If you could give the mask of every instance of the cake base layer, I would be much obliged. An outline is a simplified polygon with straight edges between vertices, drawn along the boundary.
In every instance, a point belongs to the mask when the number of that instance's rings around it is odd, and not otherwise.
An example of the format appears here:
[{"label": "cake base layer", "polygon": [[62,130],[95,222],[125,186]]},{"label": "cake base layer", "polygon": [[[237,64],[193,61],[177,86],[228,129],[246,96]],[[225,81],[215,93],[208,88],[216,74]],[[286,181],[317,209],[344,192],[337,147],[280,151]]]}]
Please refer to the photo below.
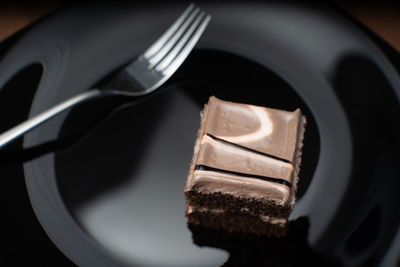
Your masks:
[{"label": "cake base layer", "polygon": [[233,213],[247,214],[253,216],[269,214],[267,216],[282,218],[288,218],[292,210],[292,206],[284,205],[277,203],[272,199],[267,197],[263,198],[241,197],[231,195],[227,193],[215,192],[211,193],[201,192],[194,190],[184,192],[189,206],[200,207],[205,206],[210,209],[221,209],[228,210]]},{"label": "cake base layer", "polygon": [[254,216],[242,213],[226,212],[224,210],[212,209],[212,210],[202,207],[198,207],[186,206],[186,217],[188,218],[188,222],[195,225],[202,225],[213,229],[224,230],[230,233],[239,233],[254,234],[258,236],[269,236],[282,237],[286,235],[287,229],[286,225],[287,220],[285,219],[276,218],[260,215]]}]

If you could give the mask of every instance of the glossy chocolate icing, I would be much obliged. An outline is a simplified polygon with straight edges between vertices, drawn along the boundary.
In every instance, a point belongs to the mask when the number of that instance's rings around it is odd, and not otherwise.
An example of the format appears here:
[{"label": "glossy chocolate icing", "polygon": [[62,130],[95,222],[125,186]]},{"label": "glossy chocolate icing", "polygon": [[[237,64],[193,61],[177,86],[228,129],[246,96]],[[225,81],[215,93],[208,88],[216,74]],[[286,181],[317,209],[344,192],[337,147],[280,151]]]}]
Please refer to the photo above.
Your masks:
[{"label": "glossy chocolate icing", "polygon": [[299,109],[293,112],[285,111],[245,104],[242,104],[219,100],[215,97],[211,97],[205,112],[205,132],[220,139],[263,153],[274,156],[278,158],[293,162],[295,154],[299,122],[301,114]]},{"label": "glossy chocolate icing", "polygon": [[288,186],[277,183],[266,181],[260,179],[243,177],[235,175],[230,175],[207,171],[196,170],[193,174],[190,187],[197,191],[205,193],[211,193],[222,192],[240,197],[257,198],[269,198],[274,200],[278,204],[284,205],[288,201],[290,194],[290,189]]},{"label": "glossy chocolate icing", "polygon": [[[292,112],[224,101],[211,97],[202,114],[202,121],[195,147],[195,151],[189,176],[186,184],[185,191],[194,190],[205,193],[214,193],[219,192],[236,196],[258,199],[263,199],[267,198],[279,205],[293,205],[295,197],[300,150],[305,120],[299,109]],[[198,169],[195,166],[206,166],[218,169],[224,172]],[[258,176],[268,177],[268,180],[258,179]],[[286,180],[286,184],[279,183]],[[254,179],[248,176],[254,175]]]},{"label": "glossy chocolate icing", "polygon": [[248,151],[235,146],[220,142],[206,135],[202,139],[196,165],[203,165],[219,169],[232,171],[242,173],[251,174],[281,179],[291,182],[291,176],[293,169],[292,164],[273,158]]}]

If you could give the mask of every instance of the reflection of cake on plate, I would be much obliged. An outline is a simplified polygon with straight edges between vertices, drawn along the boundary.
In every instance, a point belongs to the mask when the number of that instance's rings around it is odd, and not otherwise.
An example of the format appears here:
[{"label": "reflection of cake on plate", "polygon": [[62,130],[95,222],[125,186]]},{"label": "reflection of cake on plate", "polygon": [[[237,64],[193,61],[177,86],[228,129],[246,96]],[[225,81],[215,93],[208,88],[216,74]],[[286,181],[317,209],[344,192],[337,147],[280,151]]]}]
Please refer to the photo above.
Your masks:
[{"label": "reflection of cake on plate", "polygon": [[205,227],[201,225],[197,225],[189,223],[188,228],[191,232],[193,242],[200,247],[210,247],[222,249],[229,253],[229,257],[223,265],[225,267],[232,266],[311,266],[338,267],[343,265],[339,258],[332,255],[323,254],[312,249],[307,239],[310,224],[307,217],[300,217],[295,220],[289,221],[287,229],[287,236],[278,238],[277,237],[257,236],[252,234],[236,233],[229,233],[225,231]]},{"label": "reflection of cake on plate", "polygon": [[209,227],[226,230],[230,232],[241,232],[254,233],[260,235],[273,235],[280,236],[285,235],[287,220],[295,202],[302,143],[304,132],[305,118],[299,110],[292,112],[224,101],[211,97],[202,114],[202,121],[195,146],[193,158],[185,188],[185,195],[187,200],[186,213],[190,223],[199,224]]}]

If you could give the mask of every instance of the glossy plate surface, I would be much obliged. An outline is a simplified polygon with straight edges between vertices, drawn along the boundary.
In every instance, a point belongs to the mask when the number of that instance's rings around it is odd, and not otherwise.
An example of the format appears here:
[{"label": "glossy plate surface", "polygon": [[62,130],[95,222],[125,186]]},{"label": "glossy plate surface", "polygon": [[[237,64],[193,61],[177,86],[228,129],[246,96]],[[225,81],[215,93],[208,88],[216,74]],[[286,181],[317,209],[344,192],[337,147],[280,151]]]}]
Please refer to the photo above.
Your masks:
[{"label": "glossy plate surface", "polygon": [[[332,254],[351,265],[366,263],[391,263],[395,262],[397,232],[400,219],[393,203],[398,202],[398,168],[393,144],[399,113],[399,76],[383,54],[364,33],[340,14],[328,7],[313,7],[278,4],[246,3],[227,4],[214,3],[197,3],[214,17],[194,52],[170,82],[168,88],[141,104],[127,107],[103,120],[121,99],[99,101],[76,109],[50,122],[24,138],[24,148],[34,147],[52,140],[59,140],[38,150],[70,147],[61,152],[47,154],[24,164],[25,180],[33,210],[49,237],[64,254],[79,266],[133,265],[150,266],[218,266],[226,261],[229,254],[210,245],[201,248],[194,244],[184,216],[183,188],[193,149],[193,144],[199,124],[199,112],[211,94],[223,99],[290,110],[300,107],[308,118],[298,203],[292,215],[293,220],[305,215],[310,223],[306,242],[318,253]],[[94,8],[87,6],[70,6],[34,26],[19,39],[0,62],[0,85],[10,91],[20,90],[20,86],[10,85],[9,79],[16,75],[21,79],[21,70],[33,64],[38,67],[28,67],[38,87],[32,101],[30,116],[66,98],[93,86],[103,77],[139,54],[156,39],[183,9],[184,5],[134,6],[100,4]],[[390,123],[384,123],[383,117],[391,117]]]}]

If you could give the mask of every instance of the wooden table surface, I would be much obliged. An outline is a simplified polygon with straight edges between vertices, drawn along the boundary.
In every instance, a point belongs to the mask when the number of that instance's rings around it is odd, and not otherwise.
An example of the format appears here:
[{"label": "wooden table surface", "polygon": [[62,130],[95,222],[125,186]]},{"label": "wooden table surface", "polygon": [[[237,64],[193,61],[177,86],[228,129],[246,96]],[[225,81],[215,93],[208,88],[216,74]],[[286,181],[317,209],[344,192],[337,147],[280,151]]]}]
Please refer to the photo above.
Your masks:
[{"label": "wooden table surface", "polygon": [[400,51],[400,3],[384,2],[371,2],[365,1],[365,3],[360,1],[346,1],[342,0],[337,2],[338,6],[378,35],[394,48],[398,51]]},{"label": "wooden table surface", "polygon": [[63,5],[62,1],[45,2],[39,1],[32,1],[30,2],[4,3],[0,3],[0,42],[15,33],[19,31],[31,23],[46,15],[55,10]]},{"label": "wooden table surface", "polygon": [[[400,51],[400,3],[382,2],[365,2],[340,0],[335,3],[345,11],[365,25],[374,32],[383,38],[384,40],[398,51]],[[43,16],[62,6],[66,1],[49,1],[45,2],[39,1],[33,1],[31,2],[0,4],[0,42]]]}]

